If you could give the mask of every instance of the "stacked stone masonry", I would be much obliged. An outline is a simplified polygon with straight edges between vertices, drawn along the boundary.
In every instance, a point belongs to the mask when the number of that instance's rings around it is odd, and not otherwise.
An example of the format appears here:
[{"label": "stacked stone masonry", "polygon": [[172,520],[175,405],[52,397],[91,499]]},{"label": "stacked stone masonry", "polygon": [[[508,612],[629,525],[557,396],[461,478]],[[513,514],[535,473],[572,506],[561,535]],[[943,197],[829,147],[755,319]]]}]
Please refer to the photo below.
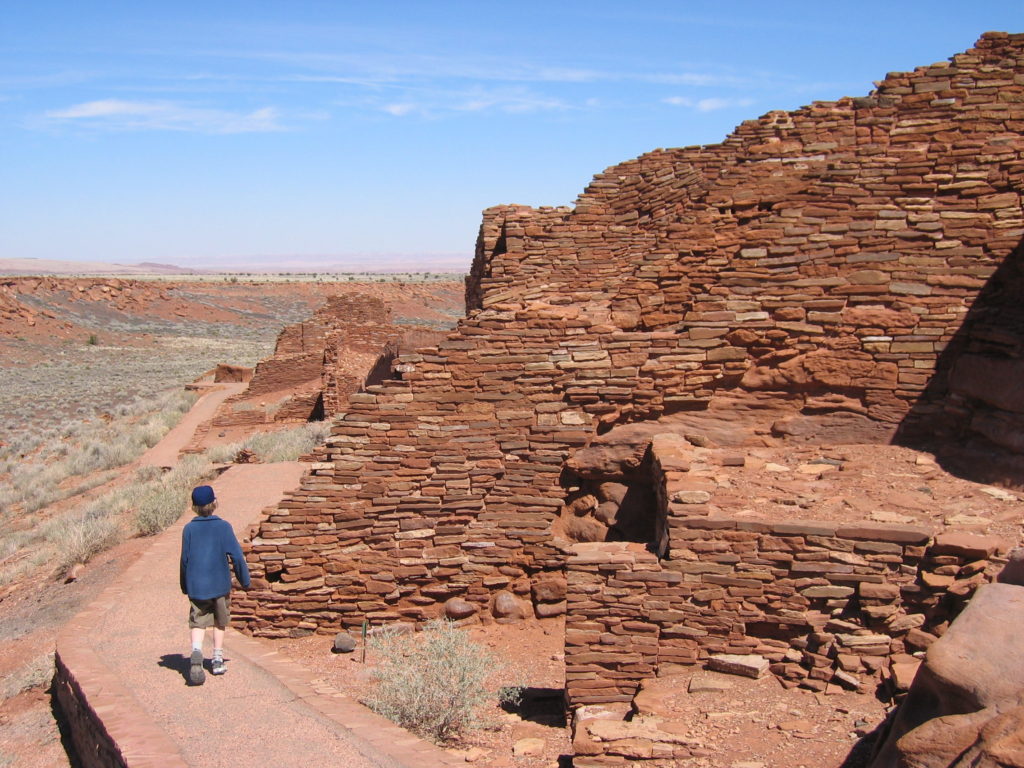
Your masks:
[{"label": "stacked stone masonry", "polygon": [[[309,320],[288,326],[279,334],[273,355],[259,363],[245,392],[228,400],[211,423],[214,427],[248,426],[268,422],[299,422],[336,415],[350,394],[357,392],[369,381],[381,379],[379,374],[374,378],[375,363],[382,359],[389,365],[405,336],[410,335],[410,330],[400,328],[391,322],[391,312],[386,303],[376,297],[360,294],[329,296],[325,303]],[[427,338],[436,338],[438,334],[432,333]]]},{"label": "stacked stone masonry", "polygon": [[642,680],[656,675],[667,665],[700,665],[716,654],[759,655],[771,662],[770,671],[784,683],[823,691],[828,683],[855,690],[891,672],[892,663],[916,664],[911,652],[922,650],[940,634],[978,586],[994,576],[1002,543],[990,537],[932,533],[910,526],[836,525],[813,521],[776,522],[682,517],[671,519],[672,556],[664,560],[621,544],[584,544],[567,560],[568,602],[566,628],[567,697],[571,705],[632,701]]},{"label": "stacked stone masonry", "polygon": [[[280,636],[395,621],[418,622],[442,614],[449,598],[462,598],[484,619],[493,614],[496,593],[507,592],[528,603],[535,584],[563,571],[567,552],[551,533],[566,500],[563,465],[598,433],[618,424],[741,401],[783,403],[793,418],[771,425],[777,438],[879,441],[920,432],[976,438],[1018,452],[1024,408],[1019,388],[982,385],[978,371],[999,382],[1020,373],[1024,352],[1021,192],[1024,186],[1024,36],[991,33],[947,62],[887,76],[874,93],[748,120],[719,145],[655,151],[600,173],[572,208],[500,207],[486,210],[466,291],[468,317],[441,342],[395,358],[392,377],[352,395],[302,486],[266,514],[248,548],[255,588],[239,601],[242,618],[256,634]],[[785,609],[813,618],[831,602],[855,601],[869,618],[862,629],[883,634],[887,610],[919,616],[928,597],[909,588],[926,572],[944,576],[958,563],[934,560],[928,531],[909,542],[825,532],[733,528],[713,529],[673,517],[665,562],[638,558],[627,570],[572,563],[568,572],[578,585],[615,578],[616,588],[665,599],[664,613],[685,612],[668,593],[693,606],[703,635],[672,634],[679,621],[642,615],[632,601],[615,606],[638,644],[623,672],[622,697],[663,653],[686,662],[720,648],[773,647],[785,680],[822,680],[803,654],[855,677],[870,670],[871,656],[820,638],[794,649],[793,637],[842,634],[816,619],[792,637],[752,639],[751,625],[785,626]],[[899,594],[890,598],[863,593],[861,584],[887,584]],[[570,623],[582,618],[588,606],[577,598],[567,602]],[[710,550],[680,546],[697,534]],[[905,636],[885,631],[894,654]]]}]

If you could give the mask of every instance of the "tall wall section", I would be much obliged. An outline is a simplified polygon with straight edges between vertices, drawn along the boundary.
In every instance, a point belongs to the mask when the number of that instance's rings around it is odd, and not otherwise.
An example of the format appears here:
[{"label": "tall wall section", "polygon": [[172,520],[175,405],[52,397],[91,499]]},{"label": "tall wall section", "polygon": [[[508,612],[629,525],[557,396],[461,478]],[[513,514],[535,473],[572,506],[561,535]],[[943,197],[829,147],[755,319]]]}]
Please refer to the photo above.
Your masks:
[{"label": "tall wall section", "polygon": [[[685,412],[725,411],[756,421],[762,403],[789,408],[789,419],[772,418],[773,435],[814,440],[888,441],[897,430],[978,434],[1009,450],[1019,449],[1013,430],[1024,414],[1024,397],[1019,389],[985,387],[969,374],[980,360],[997,372],[1018,371],[1024,354],[1021,192],[1024,188],[1024,36],[989,33],[974,48],[945,62],[888,76],[871,95],[769,114],[743,124],[720,145],[655,151],[600,173],[571,209],[506,206],[486,210],[466,294],[469,315],[445,341],[394,361],[400,376],[354,395],[303,486],[266,515],[249,547],[257,587],[241,606],[252,630],[272,635],[395,619],[418,620],[441,613],[445,599],[461,595],[486,616],[497,589],[526,597],[543,572],[562,568],[564,555],[549,531],[565,499],[560,480],[564,461],[597,432],[619,423]],[[957,359],[969,355],[979,359],[958,369]]]}]

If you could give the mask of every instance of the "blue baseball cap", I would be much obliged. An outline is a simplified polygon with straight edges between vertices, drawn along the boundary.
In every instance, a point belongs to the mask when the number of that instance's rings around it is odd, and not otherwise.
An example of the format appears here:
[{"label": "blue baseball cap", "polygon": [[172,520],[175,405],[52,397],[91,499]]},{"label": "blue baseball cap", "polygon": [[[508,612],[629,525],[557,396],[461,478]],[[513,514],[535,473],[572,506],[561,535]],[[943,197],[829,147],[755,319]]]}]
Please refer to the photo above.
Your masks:
[{"label": "blue baseball cap", "polygon": [[191,496],[192,504],[199,507],[205,506],[215,501],[215,496],[214,491],[210,485],[203,485],[193,489]]}]

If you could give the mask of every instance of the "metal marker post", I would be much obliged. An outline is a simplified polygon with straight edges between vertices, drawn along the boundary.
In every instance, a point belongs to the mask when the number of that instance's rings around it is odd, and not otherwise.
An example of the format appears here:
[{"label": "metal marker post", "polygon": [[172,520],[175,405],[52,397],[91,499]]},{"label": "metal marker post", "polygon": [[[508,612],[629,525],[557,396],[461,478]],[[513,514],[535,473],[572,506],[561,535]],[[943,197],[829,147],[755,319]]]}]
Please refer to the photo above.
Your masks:
[{"label": "metal marker post", "polygon": [[365,665],[366,653],[367,631],[367,621],[365,618],[362,623],[362,644],[361,663]]}]

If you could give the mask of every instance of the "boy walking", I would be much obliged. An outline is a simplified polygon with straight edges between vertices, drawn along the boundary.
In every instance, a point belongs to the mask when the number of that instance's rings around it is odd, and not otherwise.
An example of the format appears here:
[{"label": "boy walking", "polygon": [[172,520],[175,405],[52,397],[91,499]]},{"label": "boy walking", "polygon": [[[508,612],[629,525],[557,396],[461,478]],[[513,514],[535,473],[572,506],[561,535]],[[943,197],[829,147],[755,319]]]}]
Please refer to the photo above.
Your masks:
[{"label": "boy walking", "polygon": [[207,485],[193,488],[191,498],[195,516],[183,529],[180,563],[180,584],[182,592],[188,595],[190,603],[189,623],[192,649],[190,657],[189,683],[200,686],[205,681],[203,646],[206,628],[213,627],[213,655],[210,669],[213,675],[223,675],[226,671],[223,656],[223,639],[230,617],[231,572],[232,568],[242,588],[249,589],[250,575],[241,550],[230,523],[214,515],[217,504],[213,489]]}]

